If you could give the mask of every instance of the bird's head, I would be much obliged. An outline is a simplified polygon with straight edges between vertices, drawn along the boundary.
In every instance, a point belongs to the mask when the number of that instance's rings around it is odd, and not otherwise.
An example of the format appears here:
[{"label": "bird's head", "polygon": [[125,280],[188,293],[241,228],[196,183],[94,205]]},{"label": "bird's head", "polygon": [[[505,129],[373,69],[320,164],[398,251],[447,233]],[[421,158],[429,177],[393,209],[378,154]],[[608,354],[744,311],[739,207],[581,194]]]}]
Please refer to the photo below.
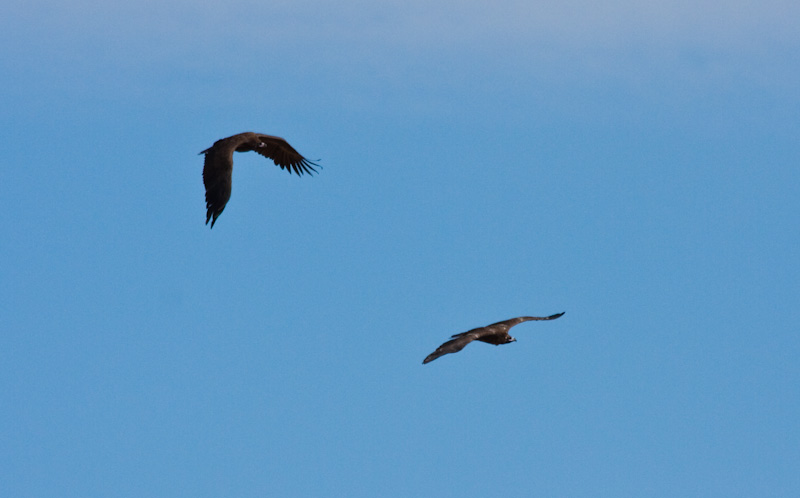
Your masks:
[{"label": "bird's head", "polygon": [[516,342],[516,338],[509,336],[507,337],[506,343]]}]

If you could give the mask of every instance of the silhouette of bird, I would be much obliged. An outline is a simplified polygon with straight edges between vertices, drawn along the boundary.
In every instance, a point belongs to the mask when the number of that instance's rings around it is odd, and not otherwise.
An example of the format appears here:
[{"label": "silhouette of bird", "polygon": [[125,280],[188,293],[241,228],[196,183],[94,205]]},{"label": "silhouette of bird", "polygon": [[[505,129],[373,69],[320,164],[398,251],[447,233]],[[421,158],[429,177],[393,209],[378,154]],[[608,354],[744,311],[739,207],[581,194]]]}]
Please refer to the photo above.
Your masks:
[{"label": "silhouette of bird", "polygon": [[545,317],[519,317],[496,323],[483,327],[477,328],[461,333],[452,335],[450,340],[444,343],[424,359],[423,364],[426,364],[446,354],[458,352],[463,349],[466,345],[475,340],[495,345],[499,345],[517,341],[508,334],[509,329],[523,322],[538,320],[552,320],[560,317],[565,314],[564,312]]},{"label": "silhouette of bird", "polygon": [[206,191],[207,216],[206,225],[210,220],[212,229],[217,218],[221,214],[230,198],[232,185],[233,151],[240,152],[254,151],[272,160],[277,165],[291,173],[293,170],[299,177],[304,173],[310,174],[317,171],[313,168],[318,165],[306,159],[300,154],[283,138],[250,132],[246,132],[218,140],[209,148],[199,153],[205,155],[203,178]]}]

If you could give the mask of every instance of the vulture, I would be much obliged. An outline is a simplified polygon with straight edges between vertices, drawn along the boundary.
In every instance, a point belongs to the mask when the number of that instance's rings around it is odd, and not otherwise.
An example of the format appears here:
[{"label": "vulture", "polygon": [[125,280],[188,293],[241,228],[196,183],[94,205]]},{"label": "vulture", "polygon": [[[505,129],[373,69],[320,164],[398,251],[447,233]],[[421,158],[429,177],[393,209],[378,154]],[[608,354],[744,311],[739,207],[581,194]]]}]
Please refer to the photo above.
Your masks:
[{"label": "vulture", "polygon": [[483,327],[477,328],[451,336],[451,339],[440,346],[423,360],[424,365],[446,354],[458,352],[463,349],[466,345],[475,340],[495,345],[499,345],[517,341],[507,333],[512,327],[526,321],[543,320],[552,320],[560,317],[565,314],[564,312],[545,317],[531,317],[527,316],[514,318],[496,323]]},{"label": "vulture", "polygon": [[286,169],[290,174],[293,170],[299,177],[304,173],[310,174],[317,171],[313,168],[318,165],[306,159],[300,154],[284,139],[279,137],[250,132],[246,132],[218,140],[209,148],[199,153],[205,155],[203,174],[203,179],[206,191],[207,216],[206,225],[210,220],[212,229],[217,218],[221,214],[230,198],[232,185],[233,151],[240,152],[254,151],[274,161],[282,169]]}]

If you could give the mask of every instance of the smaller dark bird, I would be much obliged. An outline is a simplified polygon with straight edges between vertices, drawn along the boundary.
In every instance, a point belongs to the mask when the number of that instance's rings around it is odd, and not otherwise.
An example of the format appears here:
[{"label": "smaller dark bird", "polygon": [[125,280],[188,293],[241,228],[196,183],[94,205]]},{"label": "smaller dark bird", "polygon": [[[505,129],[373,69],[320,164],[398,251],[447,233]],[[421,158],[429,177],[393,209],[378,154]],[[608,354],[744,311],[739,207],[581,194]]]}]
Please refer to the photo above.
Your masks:
[{"label": "smaller dark bird", "polygon": [[306,159],[282,138],[278,137],[250,132],[246,132],[218,140],[209,148],[199,153],[205,155],[203,178],[206,191],[207,214],[206,225],[210,220],[212,229],[217,218],[221,214],[230,198],[232,186],[233,152],[241,152],[254,151],[272,160],[277,165],[291,173],[293,170],[299,177],[304,173],[310,174],[317,171],[313,168],[318,165]]},{"label": "smaller dark bird", "polygon": [[561,317],[565,312],[545,317],[520,317],[507,320],[453,335],[451,339],[440,346],[432,353],[424,359],[423,364],[427,364],[443,355],[457,352],[463,349],[466,345],[475,340],[495,345],[499,345],[517,341],[507,333],[512,327],[523,322],[537,320],[552,320]]}]

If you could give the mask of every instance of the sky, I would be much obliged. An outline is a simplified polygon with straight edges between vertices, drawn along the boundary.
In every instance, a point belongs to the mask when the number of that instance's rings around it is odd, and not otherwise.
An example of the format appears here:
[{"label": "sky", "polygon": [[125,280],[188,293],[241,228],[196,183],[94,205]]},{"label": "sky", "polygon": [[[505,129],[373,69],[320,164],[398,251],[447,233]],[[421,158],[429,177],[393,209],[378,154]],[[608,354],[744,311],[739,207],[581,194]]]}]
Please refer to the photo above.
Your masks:
[{"label": "sky", "polygon": [[[531,497],[800,496],[800,256],[800,39],[798,2],[765,0],[647,2],[406,1],[75,1],[34,0],[0,5],[0,129],[3,149],[0,191],[6,221],[0,251],[0,493],[10,497],[317,497]],[[212,231],[206,226],[201,152],[216,140],[245,130],[281,136],[322,168],[314,177],[289,175],[255,153],[236,154],[232,198]],[[512,330],[517,342],[497,347],[477,342],[424,366],[420,362],[452,334],[521,315],[543,316],[565,311],[557,321],[524,323]]]}]

